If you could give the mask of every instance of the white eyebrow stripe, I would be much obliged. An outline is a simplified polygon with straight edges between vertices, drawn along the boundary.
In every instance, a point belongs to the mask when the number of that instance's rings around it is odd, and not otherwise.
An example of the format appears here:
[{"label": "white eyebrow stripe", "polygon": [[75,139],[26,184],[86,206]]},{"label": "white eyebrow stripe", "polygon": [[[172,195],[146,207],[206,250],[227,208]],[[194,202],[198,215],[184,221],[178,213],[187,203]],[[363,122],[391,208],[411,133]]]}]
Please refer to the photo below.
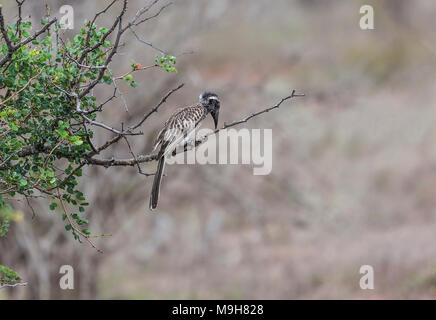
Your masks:
[{"label": "white eyebrow stripe", "polygon": [[212,99],[217,100],[219,99],[215,96],[212,96],[207,99]]}]

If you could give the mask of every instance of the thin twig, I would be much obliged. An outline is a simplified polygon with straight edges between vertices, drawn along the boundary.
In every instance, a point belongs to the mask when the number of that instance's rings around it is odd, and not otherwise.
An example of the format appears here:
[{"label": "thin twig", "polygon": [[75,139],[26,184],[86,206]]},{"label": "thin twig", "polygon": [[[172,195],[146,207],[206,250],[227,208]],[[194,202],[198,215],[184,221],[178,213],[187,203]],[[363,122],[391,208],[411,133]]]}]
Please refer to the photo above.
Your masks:
[{"label": "thin twig", "polygon": [[59,90],[65,94],[70,98],[74,98],[76,102],[76,113],[77,113],[87,122],[92,125],[100,127],[122,136],[125,135],[143,135],[143,132],[133,132],[129,129],[125,131],[123,130],[118,130],[103,123],[90,119],[87,115],[90,111],[82,110],[81,107],[81,99],[79,95],[77,93],[73,92],[69,92],[63,89],[57,85],[53,83],[54,86]]},{"label": "thin twig", "polygon": [[137,158],[131,147],[129,142],[126,136],[122,137],[124,138],[128,146],[129,150],[133,157],[138,169],[138,173],[148,177],[153,175],[155,174],[152,174],[144,173],[141,168]]},{"label": "thin twig", "polygon": [[129,29],[133,34],[138,41],[164,54],[167,54],[167,52],[155,46],[150,42],[148,42],[140,38],[138,34],[131,28],[133,27],[129,27]]},{"label": "thin twig", "polygon": [[67,212],[61,196],[59,187],[57,188],[58,198],[59,200],[63,211],[70,224],[72,229],[79,235],[83,237],[90,245],[100,253],[103,253],[103,251],[97,248],[94,243],[90,240],[88,235],[85,234],[75,226],[71,218]]},{"label": "thin twig", "polygon": [[0,285],[0,289],[2,289],[8,287],[26,286],[27,286],[28,283],[26,282],[16,282],[18,283],[10,284],[6,284]]},{"label": "thin twig", "polygon": [[25,196],[26,201],[32,212],[32,219],[34,219],[36,215],[35,211],[28,198],[28,196]]},{"label": "thin twig", "polygon": [[130,128],[133,130],[137,128],[143,124],[153,113],[157,112],[159,108],[162,104],[166,102],[166,101],[170,95],[184,86],[184,82],[177,87],[169,91],[160,101],[154,108],[144,115],[142,119],[135,125],[132,127]]},{"label": "thin twig", "polygon": [[88,29],[87,36],[85,41],[85,45],[88,46],[90,37],[92,30],[94,24],[97,19],[101,14],[106,13],[106,12],[114,3],[118,1],[119,0],[113,0],[112,2],[101,11],[95,14],[94,18],[93,19],[90,24],[89,31]]},{"label": "thin twig", "polygon": [[268,112],[274,109],[279,108],[281,104],[285,101],[294,97],[302,97],[306,95],[304,94],[296,94],[294,89],[290,95],[281,99],[278,103],[271,107],[264,109],[260,111],[247,116],[244,118],[240,120],[234,121],[228,124],[224,123],[223,127],[216,130],[212,133],[210,134],[215,134],[219,132],[221,130],[238,125],[238,124],[245,123],[249,120],[264,113]]}]

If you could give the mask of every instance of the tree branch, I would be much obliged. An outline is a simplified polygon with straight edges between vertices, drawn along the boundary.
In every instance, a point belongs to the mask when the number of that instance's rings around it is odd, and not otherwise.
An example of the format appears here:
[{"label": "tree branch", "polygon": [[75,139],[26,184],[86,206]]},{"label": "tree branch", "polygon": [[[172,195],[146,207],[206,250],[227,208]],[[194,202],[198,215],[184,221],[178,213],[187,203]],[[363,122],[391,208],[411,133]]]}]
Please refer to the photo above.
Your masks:
[{"label": "tree branch", "polygon": [[238,124],[245,123],[249,120],[262,114],[270,111],[274,109],[279,108],[281,104],[285,101],[294,97],[302,97],[306,95],[304,94],[296,94],[294,89],[290,95],[281,99],[278,103],[271,107],[269,107],[260,111],[247,116],[244,118],[240,120],[234,121],[229,124],[224,123],[223,127],[216,130],[212,133],[210,134],[215,134],[219,132],[221,130],[238,125]]},{"label": "tree branch", "polygon": [[41,34],[50,28],[51,25],[57,21],[57,18],[54,18],[51,20],[38,31],[34,33],[34,35],[27,38],[23,40],[16,45],[13,45],[9,37],[8,38],[8,33],[4,22],[4,18],[2,10],[2,6],[0,4],[0,31],[6,43],[8,50],[7,54],[0,60],[0,67],[2,67],[9,61],[12,56],[12,54],[16,51],[21,47],[34,40]]},{"label": "tree branch", "polygon": [[26,286],[27,286],[27,282],[16,282],[18,283],[10,284],[6,284],[0,285],[0,289],[2,289],[8,287]]},{"label": "tree branch", "polygon": [[[102,166],[106,167],[117,166],[133,166],[137,165],[141,163],[149,162],[158,159],[158,153],[155,154],[139,155],[135,157],[127,159],[118,159],[114,158],[108,159],[101,159],[93,158],[92,156],[87,159],[87,164]],[[220,128],[212,132],[204,137],[200,140],[195,140],[194,147],[196,147],[206,141],[208,136],[216,134],[220,131],[246,122],[253,118],[277,108],[279,108],[283,102],[292,98],[297,97],[302,97],[306,95],[302,94],[296,94],[294,89],[289,96],[282,98],[279,102],[272,106],[261,110],[255,113],[249,115],[239,120],[234,121],[229,124],[225,124]],[[187,143],[182,150],[175,150],[172,154],[173,156],[179,153],[189,151]],[[167,97],[166,95],[162,100],[166,99]],[[169,92],[175,92],[174,88],[173,90]],[[152,109],[149,114],[153,111]]]},{"label": "tree branch", "polygon": [[130,128],[133,130],[137,128],[143,124],[153,113],[157,112],[160,106],[164,103],[165,103],[169,96],[175,92],[180,89],[184,86],[184,82],[177,87],[169,91],[160,101],[154,108],[144,115],[142,119],[135,125]]}]

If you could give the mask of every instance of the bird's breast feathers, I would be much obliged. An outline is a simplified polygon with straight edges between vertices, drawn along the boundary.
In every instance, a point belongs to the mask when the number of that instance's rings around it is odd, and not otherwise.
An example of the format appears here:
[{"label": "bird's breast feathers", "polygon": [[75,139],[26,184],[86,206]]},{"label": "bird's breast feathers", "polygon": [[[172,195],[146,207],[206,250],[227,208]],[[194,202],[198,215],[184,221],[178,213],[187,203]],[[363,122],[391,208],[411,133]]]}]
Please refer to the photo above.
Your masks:
[{"label": "bird's breast feathers", "polygon": [[165,141],[165,145],[167,145],[165,154],[171,151],[186,139],[206,116],[206,112],[204,107],[200,104],[181,108],[175,111],[173,115],[166,121],[163,129],[159,133],[155,143],[155,150],[159,145],[163,145]]}]

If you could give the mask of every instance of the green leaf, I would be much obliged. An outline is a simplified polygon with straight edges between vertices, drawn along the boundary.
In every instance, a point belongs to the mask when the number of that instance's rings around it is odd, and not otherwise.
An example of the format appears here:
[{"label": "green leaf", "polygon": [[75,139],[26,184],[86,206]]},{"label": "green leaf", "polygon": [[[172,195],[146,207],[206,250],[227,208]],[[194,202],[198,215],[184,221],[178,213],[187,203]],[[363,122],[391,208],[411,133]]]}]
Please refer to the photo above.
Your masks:
[{"label": "green leaf", "polygon": [[67,131],[63,129],[59,129],[55,130],[56,134],[57,132],[59,136],[63,139],[69,138],[68,137],[69,135]]},{"label": "green leaf", "polygon": [[6,282],[10,284],[13,284],[17,282],[18,281],[22,280],[20,276],[13,270],[3,265],[0,265],[0,285]]},{"label": "green leaf", "polygon": [[83,142],[80,138],[76,140],[72,143],[75,145],[79,145],[78,146],[83,144]]}]

